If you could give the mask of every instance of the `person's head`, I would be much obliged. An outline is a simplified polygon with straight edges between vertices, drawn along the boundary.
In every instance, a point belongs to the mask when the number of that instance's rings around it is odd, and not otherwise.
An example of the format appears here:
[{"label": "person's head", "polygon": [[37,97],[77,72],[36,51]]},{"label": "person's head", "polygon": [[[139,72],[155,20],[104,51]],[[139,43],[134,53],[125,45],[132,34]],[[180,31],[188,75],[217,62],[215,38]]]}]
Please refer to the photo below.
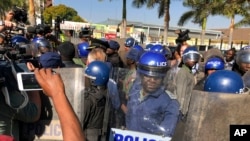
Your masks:
[{"label": "person's head", "polygon": [[195,46],[189,46],[191,47],[187,47],[184,51],[182,56],[182,60],[185,65],[191,68],[197,63],[198,63],[198,62],[200,58],[200,54]]},{"label": "person's head", "polygon": [[165,46],[158,44],[154,45],[150,48],[150,51],[157,52],[163,54],[167,59],[168,57],[171,53],[172,52],[168,52],[170,51],[166,49]]},{"label": "person's head", "polygon": [[227,93],[238,94],[243,92],[244,88],[244,84],[243,80],[239,74],[235,72],[227,70],[220,70],[218,71],[217,71],[208,76],[206,80],[205,81],[204,87],[204,91],[210,92]]},{"label": "person's head", "polygon": [[107,57],[105,53],[102,49],[98,48],[95,48],[91,50],[88,55],[87,60],[87,64],[85,65],[87,65],[94,61],[100,61],[105,62],[107,59]]},{"label": "person's head", "polygon": [[26,44],[30,43],[30,41],[24,37],[22,36],[17,35],[17,36],[12,37],[11,40],[11,44],[14,48],[15,47],[20,44]]},{"label": "person's head", "polygon": [[92,35],[92,32],[90,28],[86,27],[84,27],[84,29],[83,27],[79,33],[79,37],[82,41],[87,42],[88,42]]},{"label": "person's head", "polygon": [[47,39],[43,38],[36,38],[32,40],[32,44],[34,47],[34,48],[38,50],[38,54],[34,55],[36,56],[39,56],[40,54],[44,54],[44,53],[52,51],[52,47],[50,43]]},{"label": "person's head", "polygon": [[117,41],[113,40],[110,40],[109,42],[108,40],[109,46],[106,51],[106,54],[109,55],[116,53],[117,53],[120,47],[120,45]]},{"label": "person's head", "polygon": [[144,52],[144,48],[143,47],[139,45],[136,45],[131,48],[132,50],[132,48],[136,49],[141,52]]},{"label": "person's head", "polygon": [[153,48],[153,44],[147,44],[145,48],[145,51],[149,51],[151,48],[152,46]]},{"label": "person's head", "polygon": [[139,50],[136,48],[132,48],[127,52],[126,59],[127,65],[130,66],[134,64],[136,67],[136,64],[138,61],[143,52],[144,51]]},{"label": "person's head", "polygon": [[245,46],[247,47],[243,47],[240,51],[237,52],[236,59],[236,63],[239,67],[240,71],[242,71],[244,73],[248,71],[249,69],[250,71],[250,46]]},{"label": "person's head", "polygon": [[41,56],[39,58],[39,62],[42,68],[55,68],[62,67],[64,66],[62,62],[61,56],[58,53],[54,52],[47,52],[43,54],[41,54]]},{"label": "person's head", "polygon": [[125,46],[125,50],[127,50],[127,51],[132,47],[137,44],[135,39],[131,37],[130,37],[126,39],[124,44]]},{"label": "person's head", "polygon": [[13,21],[11,20],[13,19],[15,14],[13,10],[11,9],[9,10],[5,13],[5,20],[9,21]]},{"label": "person's head", "polygon": [[227,50],[225,53],[225,58],[226,62],[232,62],[230,61],[234,60],[234,58],[236,54],[236,50],[234,48]]},{"label": "person's head", "polygon": [[225,63],[223,59],[219,57],[213,57],[209,58],[205,64],[205,74],[208,75],[209,75],[218,70],[223,70],[225,66]]},{"label": "person's head", "polygon": [[78,55],[82,60],[85,65],[87,62],[87,57],[90,51],[88,50],[89,46],[88,42],[84,42],[79,44],[78,43],[77,49]]},{"label": "person's head", "polygon": [[138,62],[137,67],[138,74],[140,75],[142,85],[143,89],[143,92],[146,94],[152,93],[156,91],[162,86],[164,78],[168,69],[167,66],[167,60],[164,55],[160,54],[160,53],[148,51],[148,52],[143,53]]},{"label": "person's head", "polygon": [[106,86],[109,79],[109,75],[110,69],[106,63],[102,61],[94,61],[92,62],[86,67],[85,72],[85,76],[90,79],[92,83],[91,84],[95,86]]},{"label": "person's head", "polygon": [[57,49],[63,60],[72,60],[75,56],[75,48],[74,44],[69,41],[66,41],[62,43],[57,47]]},{"label": "person's head", "polygon": [[90,47],[88,49],[90,50],[94,48],[99,48],[103,50],[105,53],[108,47],[109,49],[109,45],[108,41],[94,38],[93,37],[90,41]]}]

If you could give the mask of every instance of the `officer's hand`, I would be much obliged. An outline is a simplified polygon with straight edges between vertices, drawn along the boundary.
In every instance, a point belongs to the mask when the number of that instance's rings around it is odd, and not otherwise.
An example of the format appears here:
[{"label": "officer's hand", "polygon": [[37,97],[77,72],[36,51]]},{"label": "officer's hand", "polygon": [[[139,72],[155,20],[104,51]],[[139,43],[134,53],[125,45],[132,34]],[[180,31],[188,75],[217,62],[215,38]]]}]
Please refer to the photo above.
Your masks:
[{"label": "officer's hand", "polygon": [[36,79],[42,88],[45,94],[53,99],[54,98],[55,98],[60,94],[65,94],[65,89],[64,84],[59,73],[57,73],[53,72],[51,68],[47,69],[43,69],[45,68],[41,69],[35,69],[35,75]]},{"label": "officer's hand", "polygon": [[4,26],[6,27],[10,27],[8,28],[12,27],[15,27],[16,25],[16,24],[10,21],[4,21]]}]

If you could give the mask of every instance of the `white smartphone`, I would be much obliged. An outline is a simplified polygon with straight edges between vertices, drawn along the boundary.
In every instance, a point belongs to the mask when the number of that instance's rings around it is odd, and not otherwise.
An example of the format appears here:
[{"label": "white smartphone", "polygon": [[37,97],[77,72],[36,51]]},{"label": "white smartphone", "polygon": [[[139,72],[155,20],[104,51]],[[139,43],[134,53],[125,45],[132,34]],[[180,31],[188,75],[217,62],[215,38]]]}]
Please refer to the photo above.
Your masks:
[{"label": "white smartphone", "polygon": [[17,73],[17,75],[18,87],[20,91],[27,91],[42,90],[42,89],[36,80],[35,75],[33,72],[20,72],[22,73]]}]

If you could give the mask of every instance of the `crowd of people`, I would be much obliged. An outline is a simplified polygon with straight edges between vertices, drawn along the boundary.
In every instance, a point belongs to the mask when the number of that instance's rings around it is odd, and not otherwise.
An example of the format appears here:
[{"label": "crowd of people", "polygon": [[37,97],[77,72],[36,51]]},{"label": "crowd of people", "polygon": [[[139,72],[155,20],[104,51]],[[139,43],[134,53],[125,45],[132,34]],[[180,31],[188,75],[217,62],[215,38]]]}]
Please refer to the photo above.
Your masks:
[{"label": "crowd of people", "polygon": [[[250,46],[244,47],[237,52],[234,48],[227,50],[224,55],[219,49],[211,49],[202,55],[196,46],[192,46],[184,42],[178,45],[173,53],[168,47],[160,44],[156,45],[147,45],[145,48],[137,42],[134,38],[130,37],[126,39],[124,45],[115,40],[105,40],[92,38],[91,31],[87,28],[83,28],[79,35],[81,42],[76,45],[68,41],[62,42],[56,47],[52,46],[50,40],[46,39],[44,34],[39,33],[31,39],[27,39],[30,43],[31,57],[27,62],[27,67],[29,71],[34,72],[38,82],[43,89],[43,93],[51,98],[56,111],[59,117],[64,140],[84,140],[95,141],[106,140],[111,127],[119,128],[170,137],[174,135],[177,123],[184,122],[188,115],[190,102],[193,90],[234,94],[239,94],[246,93],[247,79],[242,79],[250,68]],[[0,105],[3,107],[0,113],[0,140],[20,140],[18,121],[27,122],[34,122],[38,120],[41,113],[41,101],[39,91],[31,91],[24,94],[18,90],[17,86],[2,82],[1,83]],[[82,68],[85,75],[84,106],[83,119],[79,119],[75,113],[66,95],[63,81],[59,73],[52,71],[56,68]],[[0,26],[0,44],[4,42],[4,31],[16,25],[10,20],[14,13],[10,11],[6,13],[6,20],[4,25]],[[1,78],[12,80],[16,82],[15,77],[9,75],[6,71],[13,72],[13,67],[1,68]],[[126,61],[122,60],[123,56],[118,52],[121,47],[124,47],[126,52]],[[118,76],[120,68],[128,71]],[[37,60],[36,64],[29,60]],[[109,121],[116,121],[115,125]],[[10,102],[6,102],[9,97]]]}]

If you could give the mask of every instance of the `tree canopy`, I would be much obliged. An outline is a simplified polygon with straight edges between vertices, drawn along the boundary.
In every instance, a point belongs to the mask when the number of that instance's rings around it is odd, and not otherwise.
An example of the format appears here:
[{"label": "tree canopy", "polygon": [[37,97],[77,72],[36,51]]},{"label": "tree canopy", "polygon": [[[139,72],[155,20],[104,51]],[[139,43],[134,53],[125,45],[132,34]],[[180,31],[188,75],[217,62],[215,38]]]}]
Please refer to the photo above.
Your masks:
[{"label": "tree canopy", "polygon": [[27,4],[25,0],[1,0],[0,5],[0,17],[3,17],[5,12],[10,9],[14,6],[16,6],[14,5],[21,7],[25,7],[26,9],[27,5],[25,4]]},{"label": "tree canopy", "polygon": [[52,6],[50,7],[45,9],[43,13],[43,15],[45,23],[51,23],[52,19],[55,19],[58,15],[61,19],[69,21],[81,22],[85,22],[87,21],[83,19],[78,15],[77,11],[70,7],[68,7],[62,4],[56,6]]}]

